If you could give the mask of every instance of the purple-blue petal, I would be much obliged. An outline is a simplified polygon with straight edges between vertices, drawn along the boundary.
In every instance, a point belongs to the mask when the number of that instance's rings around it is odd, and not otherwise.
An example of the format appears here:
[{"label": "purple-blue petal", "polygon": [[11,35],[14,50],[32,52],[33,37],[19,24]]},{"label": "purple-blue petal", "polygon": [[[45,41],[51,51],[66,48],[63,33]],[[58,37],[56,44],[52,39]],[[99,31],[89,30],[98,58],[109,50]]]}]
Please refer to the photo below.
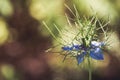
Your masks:
[{"label": "purple-blue petal", "polygon": [[96,49],[92,49],[90,52],[90,56],[94,59],[99,60],[103,60],[104,59],[102,50],[99,48],[94,48]]},{"label": "purple-blue petal", "polygon": [[76,56],[76,58],[79,65],[84,59],[85,53],[87,52],[82,52],[81,54]]},{"label": "purple-blue petal", "polygon": [[94,48],[100,47],[105,45],[105,43],[103,42],[92,41],[91,43],[91,47]]},{"label": "purple-blue petal", "polygon": [[73,45],[73,48],[76,50],[80,50],[80,45]]},{"label": "purple-blue petal", "polygon": [[62,50],[69,51],[73,49],[73,47],[65,46],[61,48],[64,49]]}]

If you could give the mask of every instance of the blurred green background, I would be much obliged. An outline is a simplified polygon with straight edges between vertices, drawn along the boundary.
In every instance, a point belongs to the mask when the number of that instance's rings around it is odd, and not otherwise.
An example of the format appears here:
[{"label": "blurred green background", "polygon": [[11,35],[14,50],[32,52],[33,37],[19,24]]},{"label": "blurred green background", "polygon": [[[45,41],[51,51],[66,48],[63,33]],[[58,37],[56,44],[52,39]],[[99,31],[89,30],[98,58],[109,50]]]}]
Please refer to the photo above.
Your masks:
[{"label": "blurred green background", "polygon": [[[75,4],[81,17],[86,16],[86,17],[91,16],[95,13],[97,13],[97,17],[101,20],[101,19],[105,21],[106,22],[108,22],[108,18],[110,19],[110,23],[108,26],[113,32],[110,38],[109,39],[111,46],[111,48],[105,51],[105,60],[103,61],[98,62],[94,61],[95,65],[92,67],[94,67],[92,76],[94,80],[120,80],[120,0],[0,0],[0,80],[88,80],[88,73],[86,69],[82,69],[81,66],[77,66],[77,65],[74,59],[67,59],[63,64],[62,60],[63,58],[59,54],[53,53],[45,53],[45,50],[49,48],[54,44],[57,42],[53,39],[48,31],[42,23],[42,21],[45,21],[56,36],[58,35],[58,33],[53,25],[54,22],[59,28],[64,30],[67,24],[66,18],[65,17],[65,13],[67,14],[69,18],[74,19],[76,19],[75,18],[68,9],[65,5],[66,3],[74,12],[73,5],[74,4]],[[71,22],[72,24],[72,20],[70,20]]]}]

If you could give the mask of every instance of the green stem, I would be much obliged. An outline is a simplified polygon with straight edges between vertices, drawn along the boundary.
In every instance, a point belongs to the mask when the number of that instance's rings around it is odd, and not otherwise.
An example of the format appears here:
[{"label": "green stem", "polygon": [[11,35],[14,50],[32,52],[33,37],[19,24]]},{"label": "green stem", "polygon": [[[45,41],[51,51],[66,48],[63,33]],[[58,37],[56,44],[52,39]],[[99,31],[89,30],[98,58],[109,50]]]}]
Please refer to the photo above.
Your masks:
[{"label": "green stem", "polygon": [[91,66],[90,57],[88,57],[88,66],[89,76],[89,80],[92,80],[92,73]]}]

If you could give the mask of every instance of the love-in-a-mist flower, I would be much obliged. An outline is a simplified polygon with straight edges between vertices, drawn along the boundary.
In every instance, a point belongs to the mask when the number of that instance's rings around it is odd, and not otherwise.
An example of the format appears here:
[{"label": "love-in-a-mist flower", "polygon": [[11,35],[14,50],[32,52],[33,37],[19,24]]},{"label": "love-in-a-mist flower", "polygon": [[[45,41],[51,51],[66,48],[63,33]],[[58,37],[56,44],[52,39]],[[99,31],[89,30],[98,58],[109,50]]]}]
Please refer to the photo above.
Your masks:
[{"label": "love-in-a-mist flower", "polygon": [[[104,30],[104,28],[109,22],[104,24],[104,22],[99,21],[99,20],[96,15],[91,18],[88,19],[88,21],[86,17],[84,21],[81,17],[80,19],[79,12],[78,13],[77,9],[74,5],[75,13],[75,15],[73,11],[67,6],[66,6],[71,13],[72,11],[73,16],[75,16],[75,21],[73,20],[72,25],[70,20],[69,22],[69,17],[66,15],[65,14],[68,23],[67,28],[65,27],[62,28],[64,29],[59,29],[59,27],[55,24],[54,23],[55,30],[60,34],[56,36],[55,33],[56,31],[53,33],[52,31],[46,23],[44,21],[43,23],[48,30],[52,36],[57,42],[58,45],[58,43],[60,44],[60,48],[63,50],[59,52],[61,53],[59,54],[64,55],[64,59],[63,61],[65,60],[67,56],[74,57],[75,57],[75,60],[76,58],[78,64],[82,63],[85,59],[87,59],[89,75],[89,80],[91,80],[92,73],[91,66],[92,68],[91,63],[91,59],[100,60],[104,60],[103,50],[105,45],[107,45],[107,41],[108,39],[106,30]],[[101,35],[103,36],[98,36]],[[48,49],[47,51],[49,51]],[[102,40],[104,41],[101,41]]]},{"label": "love-in-a-mist flower", "polygon": [[69,46],[64,46],[61,48],[65,51],[72,51],[70,52],[74,51],[75,53],[75,50],[77,54],[76,57],[78,64],[80,64],[88,54],[91,58],[92,58],[96,60],[103,60],[104,59],[103,54],[102,47],[105,45],[104,42],[92,41],[91,41],[90,45],[86,46],[84,44],[80,44]]}]

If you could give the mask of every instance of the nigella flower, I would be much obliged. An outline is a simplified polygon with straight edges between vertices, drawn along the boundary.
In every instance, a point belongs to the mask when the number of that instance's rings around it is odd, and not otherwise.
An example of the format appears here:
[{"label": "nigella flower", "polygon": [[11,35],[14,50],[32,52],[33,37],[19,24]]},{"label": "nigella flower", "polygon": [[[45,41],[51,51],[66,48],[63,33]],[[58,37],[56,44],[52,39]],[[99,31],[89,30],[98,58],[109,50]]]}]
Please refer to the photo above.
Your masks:
[{"label": "nigella flower", "polygon": [[71,46],[66,46],[62,47],[63,50],[68,51],[73,51],[73,50],[78,52],[78,55],[77,53],[76,58],[79,65],[82,61],[83,61],[85,56],[86,56],[88,53],[90,57],[96,60],[103,60],[104,59],[103,55],[103,51],[102,51],[101,47],[105,45],[104,42],[91,41],[91,43],[89,47],[85,47],[83,44],[79,45],[74,45],[70,47]]},{"label": "nigella flower", "polygon": [[[75,57],[77,61],[78,64],[82,63],[87,57],[88,64],[89,74],[89,80],[93,80],[91,78],[92,74],[90,57],[91,58],[97,60],[104,60],[103,50],[102,50],[105,45],[105,43],[103,42],[98,42],[99,38],[99,34],[100,35],[102,34],[98,32],[104,32],[102,33],[103,35],[103,39],[105,39],[106,43],[108,39],[106,30],[104,30],[104,27],[110,22],[103,24],[102,22],[101,24],[101,19],[99,22],[99,18],[97,18],[97,15],[96,15],[92,17],[90,17],[87,21],[87,18],[85,18],[85,20],[80,19],[79,13],[76,8],[74,4],[74,9],[75,13],[71,11],[73,10],[69,8],[69,7],[65,5],[68,9],[71,13],[72,12],[73,16],[76,17],[73,23],[75,24],[71,24],[69,20],[69,18],[66,13],[65,17],[66,16],[67,23],[68,22],[67,24],[68,28],[62,27],[64,28],[59,29],[60,27],[56,26],[59,24],[53,24],[54,26],[54,30],[57,30],[57,34],[58,33],[60,34],[55,35],[56,31],[54,32],[53,33],[51,29],[43,20],[43,23],[48,30],[52,36],[60,45],[65,45],[61,47],[62,51],[59,53],[62,55],[64,55],[64,57],[63,61],[65,60],[67,56],[71,57]],[[68,43],[73,43],[68,45],[63,44],[67,42]],[[47,52],[51,50],[52,49],[48,50],[47,51]],[[92,40],[96,40],[97,41],[92,41]],[[60,53],[63,52],[64,52],[66,53]],[[92,20],[89,20],[90,19]],[[66,30],[67,29],[69,30]]]}]

